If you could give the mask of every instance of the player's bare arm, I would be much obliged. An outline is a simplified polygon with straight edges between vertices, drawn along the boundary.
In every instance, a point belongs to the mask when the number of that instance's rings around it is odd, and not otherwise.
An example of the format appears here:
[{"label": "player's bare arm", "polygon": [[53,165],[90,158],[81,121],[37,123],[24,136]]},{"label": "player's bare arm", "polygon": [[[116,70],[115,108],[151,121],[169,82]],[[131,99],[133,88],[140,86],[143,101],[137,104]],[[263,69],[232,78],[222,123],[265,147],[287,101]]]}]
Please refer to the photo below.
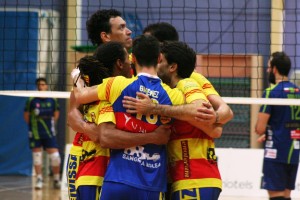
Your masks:
[{"label": "player's bare arm", "polygon": [[265,134],[267,126],[267,124],[269,120],[270,116],[268,113],[258,113],[257,122],[255,128],[255,132],[259,135]]},{"label": "player's bare arm", "polygon": [[98,97],[97,85],[90,87],[84,87],[84,83],[83,79],[80,78],[79,70],[78,69],[74,69],[71,73],[72,80],[74,84],[74,89],[73,87],[74,94],[77,104],[85,104],[99,100]]},{"label": "player's bare arm", "polygon": [[87,135],[92,141],[97,142],[99,141],[98,134],[97,125],[93,123],[88,123],[83,120],[83,117],[80,111],[78,110],[79,104],[77,104],[75,98],[73,90],[70,95],[70,105],[68,114],[67,118],[68,124],[68,126],[72,128],[74,131],[87,134]]},{"label": "player's bare arm", "polygon": [[171,131],[169,126],[162,126],[158,127],[155,131],[145,134],[141,133],[133,133],[120,130],[115,127],[115,124],[107,122],[97,125],[94,123],[88,123],[82,120],[82,115],[78,110],[74,110],[68,114],[68,124],[74,131],[81,132],[85,134],[92,140],[100,144],[104,148],[121,149],[139,145],[151,144],[155,144],[160,145],[165,144],[168,142]]},{"label": "player's bare arm", "polygon": [[57,122],[59,118],[60,112],[59,111],[55,111],[54,114],[54,121]]},{"label": "player's bare arm", "polygon": [[[113,148],[126,148],[139,145],[149,144],[149,143],[158,145],[165,144],[168,142],[170,134],[169,126],[160,126],[154,131],[150,133],[144,134],[140,134],[132,133],[124,131],[117,129],[113,123],[108,122],[97,125],[94,123],[88,123],[84,121],[81,112],[78,110],[76,105],[70,107],[70,112],[69,110],[68,117],[68,124],[74,131],[83,133],[87,135],[92,141],[99,143],[102,147]],[[74,100],[74,96],[71,92],[70,101],[70,105],[72,105]]]},{"label": "player's bare arm", "polygon": [[142,93],[138,92],[137,93],[137,97],[139,98],[128,97],[130,96],[125,96],[123,100],[123,105],[126,109],[127,107],[127,112],[132,114],[136,113],[145,114],[143,115],[151,114],[167,116],[173,117],[180,120],[187,121],[195,121],[195,117],[199,116],[198,115],[197,110],[200,107],[204,107],[206,108],[202,110],[207,110],[205,115],[202,112],[202,117],[204,117],[211,121],[211,119],[215,120],[215,113],[209,103],[203,100],[197,100],[190,104],[180,105],[174,106],[157,104],[152,102],[152,100],[146,95]]},{"label": "player's bare arm", "polygon": [[[196,100],[189,104],[182,105],[176,106],[162,105],[153,103],[151,99],[147,95],[138,92],[137,95],[138,98],[133,98],[128,96],[124,96],[123,105],[127,110],[128,114],[129,113],[152,114],[165,116],[169,116],[181,120],[186,121],[198,128],[202,130],[208,135],[213,138],[218,138],[221,136],[223,128],[222,129],[222,124],[216,123],[207,123],[199,122],[199,120],[195,119],[198,107],[202,107],[205,100]],[[212,109],[212,107],[205,109],[211,109],[212,111],[207,114],[210,119],[214,117],[208,115],[214,115],[215,112]]]},{"label": "player's bare arm", "polygon": [[[214,119],[210,118],[216,123],[225,124],[230,121],[233,117],[234,116],[232,111],[229,106],[225,103],[221,97],[217,95],[211,94],[212,95],[208,95],[207,97],[210,103],[213,107],[215,113],[214,114]],[[198,113],[197,114],[196,119],[200,121],[207,121],[207,115],[206,117],[207,112],[212,112],[210,111],[204,107],[198,107],[197,109]]]},{"label": "player's bare arm", "polygon": [[152,132],[148,133],[135,133],[125,132],[117,129],[113,123],[102,123],[100,126],[100,144],[102,148],[121,149],[132,147],[134,146],[150,144],[163,145],[168,143],[171,132],[170,126],[168,125],[162,125]]}]

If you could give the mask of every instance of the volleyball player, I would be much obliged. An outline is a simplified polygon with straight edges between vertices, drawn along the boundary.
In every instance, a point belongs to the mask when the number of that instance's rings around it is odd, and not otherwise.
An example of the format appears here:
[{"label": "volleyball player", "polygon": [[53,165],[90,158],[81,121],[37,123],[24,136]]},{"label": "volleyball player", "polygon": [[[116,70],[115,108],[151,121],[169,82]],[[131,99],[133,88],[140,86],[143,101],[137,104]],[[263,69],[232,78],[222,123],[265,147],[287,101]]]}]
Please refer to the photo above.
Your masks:
[{"label": "volleyball player", "polygon": [[[213,86],[204,76],[197,72],[193,72],[191,76],[192,79],[196,80],[202,89],[210,103],[203,103],[206,107],[210,108],[210,104],[213,106],[214,110],[209,109],[202,107],[197,108],[198,113],[193,113],[200,123],[201,122],[213,124],[216,123],[225,124],[230,121],[233,117],[233,113],[229,106],[225,103]],[[179,37],[176,28],[172,25],[166,22],[160,22],[154,23],[149,25],[144,29],[143,34],[150,34],[157,38],[160,42],[169,41],[178,41]]]},{"label": "volleyball player", "polygon": [[[98,144],[94,142],[83,132],[77,132],[74,139],[69,155],[67,166],[67,175],[69,194],[69,199],[99,199],[99,196],[102,183],[109,157],[109,150],[101,148]],[[80,69],[82,78],[84,79],[85,85],[89,87],[101,83],[103,78],[109,77],[109,68],[105,66],[92,56],[86,56],[81,58],[77,67]],[[83,105],[84,120],[91,123],[98,123],[99,110],[100,106],[104,106],[102,102],[93,102],[89,104]],[[124,65],[125,55],[122,45],[121,48],[110,48],[115,51],[119,50],[122,53],[120,57],[109,57],[112,63],[113,69],[118,68],[116,60],[120,59],[119,64]],[[71,102],[73,105],[73,98],[71,98]],[[74,107],[76,110],[77,106]]]},{"label": "volleyball player", "polygon": [[179,36],[177,31],[174,26],[166,22],[159,22],[157,23],[149,24],[148,26],[144,28],[143,33],[145,35],[151,35],[155,37],[160,41],[158,42],[171,41],[177,41],[179,40]]},{"label": "volleyball player", "polygon": [[121,12],[118,11],[114,9],[103,9],[97,11],[87,20],[86,25],[87,30],[88,34],[88,37],[94,46],[95,45],[99,46],[102,44],[110,41],[114,41],[121,42],[128,51],[132,46],[131,30],[126,26],[126,22],[124,20],[121,16]]},{"label": "volleyball player", "polygon": [[[67,172],[68,188],[69,197],[73,199],[90,199],[97,198],[99,191],[99,186],[102,185],[102,180],[101,176],[97,175],[99,177],[88,181],[86,180],[86,176],[82,176],[79,180],[79,174],[76,179],[76,176],[79,166],[79,158],[94,151],[96,147],[94,144],[90,150],[82,151],[82,140],[83,136],[87,140],[93,140],[86,143],[92,143],[97,140],[98,130],[101,127],[89,125],[89,126],[82,122],[82,116],[77,109],[77,105],[72,100],[73,93],[71,93],[70,109],[68,115],[68,123],[74,131],[78,131],[74,139],[69,157],[68,168]],[[89,17],[86,23],[86,26],[89,38],[93,45],[99,46],[110,41],[117,41],[123,44],[128,49],[132,47],[131,31],[126,27],[126,23],[121,16],[120,12],[114,9],[103,9],[97,11]],[[110,67],[108,74],[112,76],[119,75],[123,75],[127,76],[129,74],[123,74],[127,69],[123,68],[125,59],[121,54],[117,54],[118,51],[105,51],[102,53],[108,52],[108,56],[104,56],[106,60],[106,67]],[[91,187],[94,191],[81,192],[81,194],[77,194],[77,189],[79,185],[93,185]],[[83,134],[85,130],[90,131],[86,128],[89,127],[97,133],[92,134],[87,137]],[[88,167],[81,167],[81,171],[87,170],[85,173],[91,173],[87,171]],[[73,164],[77,163],[75,168],[69,166]],[[90,160],[94,157],[89,156]],[[71,123],[78,120],[77,123]],[[104,169],[100,170],[104,173]],[[120,60],[116,63],[118,58]],[[85,166],[90,166],[86,164]]]},{"label": "volleyball player", "polygon": [[[300,115],[299,117],[300,106],[284,106],[262,105],[259,112],[256,125],[256,133],[260,135],[266,134],[264,148],[263,173],[262,188],[268,190],[269,200],[291,200],[291,191],[295,189],[295,185],[299,161],[299,151],[300,147],[299,142],[300,138],[299,123]],[[285,52],[276,52],[272,54],[268,64],[269,82],[273,84],[263,92],[263,98],[279,98],[296,99],[300,98],[300,89],[294,84],[289,81],[288,76],[291,66],[291,60]]]},{"label": "volleyball player", "polygon": [[138,94],[138,99],[124,97],[124,107],[129,108],[128,113],[136,113],[135,106],[141,106],[138,108],[139,114],[156,114],[174,117],[182,120],[176,120],[172,125],[172,131],[171,138],[167,146],[168,150],[169,167],[168,167],[171,184],[171,199],[177,200],[182,199],[198,199],[217,200],[220,194],[222,187],[222,182],[219,170],[216,162],[215,147],[213,138],[221,137],[222,131],[222,126],[218,124],[211,125],[209,124],[202,124],[186,115],[187,110],[195,110],[195,106],[201,106],[203,100],[207,100],[204,93],[202,97],[195,94],[186,92],[187,86],[183,87],[182,82],[193,72],[196,62],[196,53],[184,43],[175,41],[170,42],[165,42],[162,46],[162,59],[158,66],[158,74],[160,78],[172,88],[178,88],[186,94],[187,105],[179,106],[174,106],[156,105],[152,103],[150,99],[143,101],[139,99],[146,99],[147,95]]},{"label": "volleyball player", "polygon": [[[35,189],[42,189],[43,185],[42,166],[42,151],[43,151],[42,147],[46,150],[49,156],[53,174],[54,176],[54,180],[53,185],[55,189],[60,189],[60,166],[61,160],[56,139],[55,125],[59,117],[59,105],[57,99],[49,98],[36,98],[32,97],[27,100],[26,105],[24,111],[24,118],[29,128],[29,133],[30,147],[33,153],[33,160],[36,176],[36,180]],[[44,78],[37,78],[36,83],[37,89],[40,91],[47,91],[48,89],[47,80]]]}]

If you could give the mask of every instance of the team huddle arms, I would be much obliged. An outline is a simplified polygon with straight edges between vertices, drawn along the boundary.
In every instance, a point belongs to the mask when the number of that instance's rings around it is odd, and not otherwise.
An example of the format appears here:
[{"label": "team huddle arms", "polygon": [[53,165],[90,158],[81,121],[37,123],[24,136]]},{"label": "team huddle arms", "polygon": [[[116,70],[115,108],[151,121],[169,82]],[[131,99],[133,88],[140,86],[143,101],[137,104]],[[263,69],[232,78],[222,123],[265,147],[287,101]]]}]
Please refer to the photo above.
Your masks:
[{"label": "team huddle arms", "polygon": [[[90,40],[99,46],[93,56],[82,58],[79,63],[78,68],[72,71],[72,79],[74,86],[70,96],[70,110],[68,114],[68,125],[77,132],[70,151],[68,167],[69,198],[74,199],[167,199],[196,198],[216,200],[222,191],[222,180],[218,169],[214,143],[214,139],[221,136],[224,124],[232,119],[233,114],[230,108],[221,98],[209,81],[200,74],[195,72],[196,54],[186,43],[178,41],[178,36],[174,37],[174,41],[165,41],[155,29],[163,30],[170,29],[177,34],[176,28],[167,23],[158,23],[145,29],[144,35],[131,40],[131,32],[117,10],[98,10],[87,22],[87,28],[89,33],[94,31],[102,34],[89,34]],[[95,28],[97,19],[101,23],[109,22],[111,31],[107,32]],[[132,49],[132,54],[128,54],[128,49]]]}]

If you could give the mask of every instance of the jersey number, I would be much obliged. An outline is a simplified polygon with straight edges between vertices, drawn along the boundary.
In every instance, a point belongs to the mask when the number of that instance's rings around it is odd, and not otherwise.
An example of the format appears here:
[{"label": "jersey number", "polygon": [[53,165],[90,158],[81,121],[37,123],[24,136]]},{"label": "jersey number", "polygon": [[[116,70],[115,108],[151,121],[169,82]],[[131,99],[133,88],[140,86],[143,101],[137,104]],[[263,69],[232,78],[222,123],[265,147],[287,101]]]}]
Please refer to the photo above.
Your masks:
[{"label": "jersey number", "polygon": [[291,119],[294,120],[300,120],[300,106],[292,105],[290,106],[291,110]]},{"label": "jersey number", "polygon": [[[146,122],[150,124],[156,124],[158,120],[158,116],[157,115],[147,114],[149,115],[144,115],[145,117]],[[142,120],[143,115],[141,114],[137,114],[136,117],[137,119]],[[153,99],[151,100],[155,103],[157,103],[159,102],[155,99]]]}]

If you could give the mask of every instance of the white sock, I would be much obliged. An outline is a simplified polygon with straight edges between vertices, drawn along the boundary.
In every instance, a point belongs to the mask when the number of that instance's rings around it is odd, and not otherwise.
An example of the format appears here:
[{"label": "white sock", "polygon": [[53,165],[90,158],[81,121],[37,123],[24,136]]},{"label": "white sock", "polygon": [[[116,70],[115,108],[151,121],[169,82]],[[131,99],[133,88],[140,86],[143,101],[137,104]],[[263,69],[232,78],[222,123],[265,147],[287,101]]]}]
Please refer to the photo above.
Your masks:
[{"label": "white sock", "polygon": [[55,180],[59,181],[60,179],[60,175],[59,174],[55,174],[53,175],[54,179]]},{"label": "white sock", "polygon": [[40,179],[43,180],[42,174],[38,174],[36,177],[38,178],[36,179]]}]

